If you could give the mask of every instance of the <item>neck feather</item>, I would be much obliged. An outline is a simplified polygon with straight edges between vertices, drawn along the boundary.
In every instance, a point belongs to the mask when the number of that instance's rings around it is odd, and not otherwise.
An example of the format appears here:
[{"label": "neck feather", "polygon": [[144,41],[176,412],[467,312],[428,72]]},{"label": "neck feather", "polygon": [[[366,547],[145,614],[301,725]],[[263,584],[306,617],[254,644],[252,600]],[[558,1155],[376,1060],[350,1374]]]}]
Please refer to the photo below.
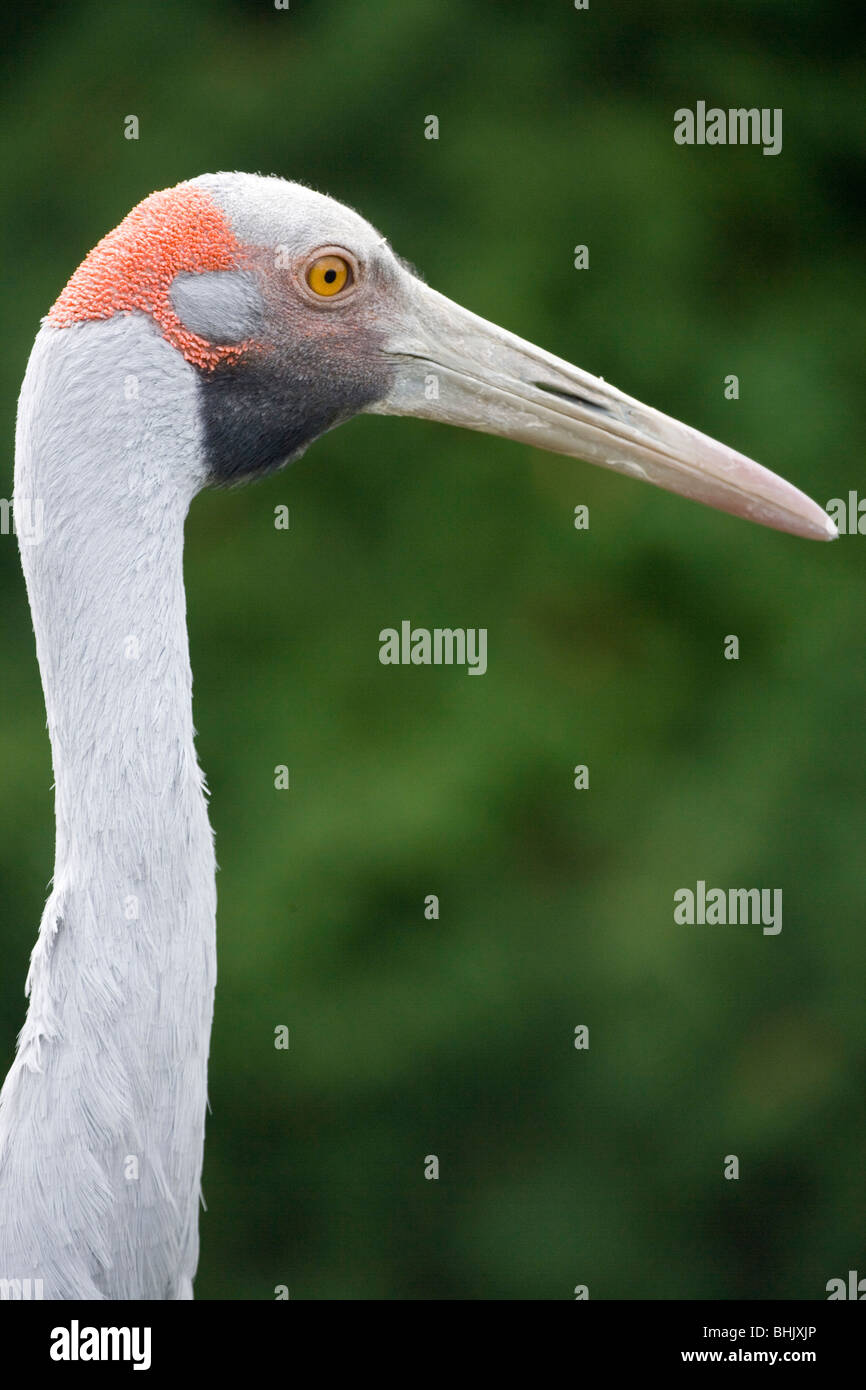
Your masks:
[{"label": "neck feather", "polygon": [[[22,393],[16,463],[16,515],[42,515],[41,536],[18,529],[44,689],[55,776],[56,854],[54,878],[28,980],[31,1007],[0,1103],[0,1275],[40,1277],[62,1297],[188,1297],[197,1257],[197,1209],[206,1104],[206,1071],[215,978],[213,846],[195,751],[182,567],[183,524],[190,501],[201,482],[194,374],[143,318],[133,316],[58,330],[45,327],[36,342]],[[40,1180],[32,1174],[35,1153],[43,1169]],[[25,1268],[3,1271],[13,1257]]]}]

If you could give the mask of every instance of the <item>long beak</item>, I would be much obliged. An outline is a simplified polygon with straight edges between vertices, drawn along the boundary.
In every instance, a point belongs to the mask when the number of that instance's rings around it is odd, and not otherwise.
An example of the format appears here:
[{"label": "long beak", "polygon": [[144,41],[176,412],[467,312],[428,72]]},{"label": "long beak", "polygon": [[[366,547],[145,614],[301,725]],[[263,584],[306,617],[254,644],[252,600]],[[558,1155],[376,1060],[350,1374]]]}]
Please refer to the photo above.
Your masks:
[{"label": "long beak", "polygon": [[422,417],[505,437],[614,469],[729,513],[796,535],[821,540],[835,539],[838,531],[826,512],[803,493],[754,461],[628,396],[601,380],[467,311],[412,277],[405,320],[391,335],[384,349],[396,372],[388,396],[369,409],[374,413]]}]

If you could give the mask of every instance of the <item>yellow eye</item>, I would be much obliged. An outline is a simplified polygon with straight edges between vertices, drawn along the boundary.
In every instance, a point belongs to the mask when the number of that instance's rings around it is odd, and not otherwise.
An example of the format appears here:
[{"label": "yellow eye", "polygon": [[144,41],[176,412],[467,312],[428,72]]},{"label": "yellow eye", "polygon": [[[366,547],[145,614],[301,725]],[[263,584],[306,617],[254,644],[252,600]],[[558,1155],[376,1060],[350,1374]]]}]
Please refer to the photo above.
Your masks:
[{"label": "yellow eye", "polygon": [[325,297],[330,297],[338,294],[352,282],[351,267],[345,259],[337,255],[330,254],[318,257],[309,267],[306,274],[307,284],[315,294]]}]

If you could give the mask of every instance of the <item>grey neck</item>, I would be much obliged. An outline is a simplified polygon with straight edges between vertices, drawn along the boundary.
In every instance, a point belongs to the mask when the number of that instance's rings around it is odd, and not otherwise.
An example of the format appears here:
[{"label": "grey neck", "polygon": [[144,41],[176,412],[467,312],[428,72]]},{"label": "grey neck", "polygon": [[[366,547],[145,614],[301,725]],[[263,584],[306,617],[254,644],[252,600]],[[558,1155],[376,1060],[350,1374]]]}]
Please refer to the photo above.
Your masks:
[{"label": "grey neck", "polygon": [[21,397],[16,462],[16,515],[42,515],[43,535],[30,537],[17,525],[44,689],[55,776],[56,852],[54,879],[30,969],[28,1018],[0,1102],[0,1275],[43,1277],[46,1297],[189,1297],[197,1258],[197,1209],[203,1145],[207,1062],[215,980],[215,894],[212,838],[195,750],[182,566],[183,526],[190,500],[202,482],[193,373],[143,318],[129,317],[60,330],[43,329],[34,348]]}]

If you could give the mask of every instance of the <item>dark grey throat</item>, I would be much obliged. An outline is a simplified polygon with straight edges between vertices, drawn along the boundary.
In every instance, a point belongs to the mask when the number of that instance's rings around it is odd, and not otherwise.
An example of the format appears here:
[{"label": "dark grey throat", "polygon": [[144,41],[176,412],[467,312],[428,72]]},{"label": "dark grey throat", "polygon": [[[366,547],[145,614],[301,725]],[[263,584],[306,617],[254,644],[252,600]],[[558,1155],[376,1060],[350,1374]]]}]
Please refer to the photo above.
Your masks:
[{"label": "dark grey throat", "polygon": [[200,393],[206,454],[211,481],[217,485],[229,485],[262,477],[299,458],[314,440],[386,395],[391,374],[383,372],[378,378],[367,372],[349,378],[345,373],[322,371],[305,353],[287,361],[282,356],[247,359],[234,366],[222,366],[200,373]]},{"label": "dark grey throat", "polygon": [[264,476],[300,456],[316,438],[387,395],[393,375],[380,351],[381,334],[366,323],[334,313],[306,309],[294,302],[279,279],[270,278],[263,265],[246,270],[179,273],[171,287],[171,301],[183,325],[215,345],[253,344],[237,364],[198,369],[207,461],[212,482],[230,484]]}]

